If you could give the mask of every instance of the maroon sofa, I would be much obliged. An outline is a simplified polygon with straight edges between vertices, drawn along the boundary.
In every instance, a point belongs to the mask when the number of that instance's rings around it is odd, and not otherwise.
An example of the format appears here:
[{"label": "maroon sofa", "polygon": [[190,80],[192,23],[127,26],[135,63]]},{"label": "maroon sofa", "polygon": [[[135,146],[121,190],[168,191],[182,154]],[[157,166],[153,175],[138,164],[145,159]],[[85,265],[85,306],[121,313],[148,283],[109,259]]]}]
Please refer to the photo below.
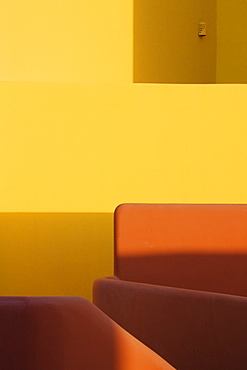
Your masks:
[{"label": "maroon sofa", "polygon": [[7,370],[173,370],[173,367],[121,328],[94,305],[83,298],[53,297],[0,297],[0,370]]},{"label": "maroon sofa", "polygon": [[121,328],[94,305],[83,298],[53,297],[0,297],[0,370],[7,370],[173,370],[173,367]]}]

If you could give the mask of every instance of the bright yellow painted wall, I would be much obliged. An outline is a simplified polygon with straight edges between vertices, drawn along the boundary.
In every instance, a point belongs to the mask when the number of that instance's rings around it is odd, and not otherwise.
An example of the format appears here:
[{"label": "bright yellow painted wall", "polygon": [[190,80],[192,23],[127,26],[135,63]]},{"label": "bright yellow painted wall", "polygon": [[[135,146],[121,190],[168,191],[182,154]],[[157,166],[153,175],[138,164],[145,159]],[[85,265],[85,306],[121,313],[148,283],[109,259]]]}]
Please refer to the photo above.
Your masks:
[{"label": "bright yellow painted wall", "polygon": [[[216,0],[183,0],[182,2],[178,0],[169,1],[151,0],[134,0],[134,82],[179,83],[216,83]],[[207,37],[198,37],[198,22],[205,21],[207,25]]]},{"label": "bright yellow painted wall", "polygon": [[5,0],[1,2],[0,23],[0,48],[1,52],[0,73],[0,81],[44,81],[96,83],[123,83],[132,81],[132,0],[82,0],[24,0],[20,1],[14,0]]},{"label": "bright yellow painted wall", "polygon": [[47,83],[22,83],[6,82],[0,84],[0,118],[1,126],[0,149],[1,177],[0,189],[1,193],[0,210],[4,212],[112,212],[120,202],[247,202],[246,194],[247,130],[246,122],[247,110],[246,100],[247,85],[147,85],[143,84],[115,85],[90,85]]},{"label": "bright yellow painted wall", "polygon": [[247,14],[247,4],[246,0],[239,0],[235,1],[225,0],[217,0],[217,83],[247,83],[247,39],[245,30],[245,26]]}]

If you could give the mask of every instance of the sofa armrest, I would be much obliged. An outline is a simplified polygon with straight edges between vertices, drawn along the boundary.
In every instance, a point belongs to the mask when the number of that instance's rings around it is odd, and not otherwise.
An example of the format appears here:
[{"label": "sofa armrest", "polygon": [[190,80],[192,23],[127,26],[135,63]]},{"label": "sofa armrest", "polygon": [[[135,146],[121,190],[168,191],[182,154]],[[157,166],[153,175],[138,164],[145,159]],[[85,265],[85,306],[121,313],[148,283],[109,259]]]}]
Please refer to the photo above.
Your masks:
[{"label": "sofa armrest", "polygon": [[169,370],[174,369],[161,358],[121,328],[93,304],[82,298],[49,297],[41,298],[0,297],[0,368],[4,370],[24,369],[29,370],[141,370]]},{"label": "sofa armrest", "polygon": [[234,369],[243,370],[247,369],[247,354],[246,350],[247,338],[247,298],[222,294],[197,291],[124,281],[117,279],[97,279],[94,284],[94,302],[98,307],[129,332],[165,359],[179,370],[187,370],[194,369],[205,370]]}]

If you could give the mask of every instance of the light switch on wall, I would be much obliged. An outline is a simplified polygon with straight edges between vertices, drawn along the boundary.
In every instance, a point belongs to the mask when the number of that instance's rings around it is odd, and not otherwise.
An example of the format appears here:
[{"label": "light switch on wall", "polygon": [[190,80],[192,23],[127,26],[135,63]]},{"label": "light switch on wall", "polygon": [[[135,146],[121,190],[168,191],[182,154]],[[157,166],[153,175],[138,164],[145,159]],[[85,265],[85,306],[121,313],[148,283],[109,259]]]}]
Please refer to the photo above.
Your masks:
[{"label": "light switch on wall", "polygon": [[199,22],[199,26],[198,33],[199,36],[206,36],[206,23],[204,22]]}]

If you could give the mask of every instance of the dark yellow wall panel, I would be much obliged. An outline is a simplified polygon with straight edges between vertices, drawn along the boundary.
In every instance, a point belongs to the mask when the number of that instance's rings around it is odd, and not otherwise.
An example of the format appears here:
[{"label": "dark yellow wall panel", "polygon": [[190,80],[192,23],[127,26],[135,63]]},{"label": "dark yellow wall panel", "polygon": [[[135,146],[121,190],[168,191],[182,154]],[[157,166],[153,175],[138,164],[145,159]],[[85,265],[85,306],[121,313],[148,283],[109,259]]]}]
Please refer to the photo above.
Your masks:
[{"label": "dark yellow wall panel", "polygon": [[[170,1],[150,0],[134,0],[134,82],[151,83],[216,83],[216,0],[185,0],[181,1],[177,0]],[[207,36],[203,37],[198,37],[198,25],[201,21],[206,22]]]},{"label": "dark yellow wall panel", "polygon": [[111,213],[0,213],[0,295],[55,296],[82,296],[91,300],[92,283],[95,279],[103,276],[112,275],[113,271],[112,224],[113,218]]},{"label": "dark yellow wall panel", "polygon": [[244,30],[247,14],[247,2],[243,0],[232,1],[228,0],[217,0],[217,83],[247,83],[247,39],[245,29]]}]

